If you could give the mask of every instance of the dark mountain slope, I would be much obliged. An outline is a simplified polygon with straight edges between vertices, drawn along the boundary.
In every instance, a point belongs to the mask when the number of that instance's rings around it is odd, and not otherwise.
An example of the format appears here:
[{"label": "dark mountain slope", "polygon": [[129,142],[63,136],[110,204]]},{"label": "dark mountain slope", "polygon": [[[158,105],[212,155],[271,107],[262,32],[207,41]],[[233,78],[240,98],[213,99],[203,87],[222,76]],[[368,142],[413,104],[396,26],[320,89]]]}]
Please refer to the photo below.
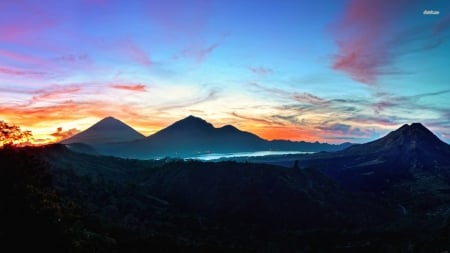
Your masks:
[{"label": "dark mountain slope", "polygon": [[199,117],[189,116],[146,138],[131,142],[111,144],[103,144],[93,146],[101,153],[123,157],[147,159],[166,157],[177,157],[181,158],[192,157],[203,154],[214,153],[224,153],[245,152],[275,150],[321,151],[322,150],[339,150],[348,146],[351,144],[334,145],[323,143],[315,143],[284,141],[267,141],[251,133],[239,130],[233,126],[229,125],[217,128]]},{"label": "dark mountain slope", "polygon": [[378,140],[364,144],[355,145],[341,151],[328,153],[320,153],[302,156],[291,156],[291,162],[295,159],[299,160],[300,166],[317,168],[338,182],[344,187],[351,190],[371,192],[387,198],[393,203],[400,205],[405,212],[412,212],[431,215],[443,215],[450,206],[450,162],[450,146],[442,141],[420,123],[414,123],[410,125],[405,125]]},{"label": "dark mountain slope", "polygon": [[241,131],[232,126],[226,126],[219,128],[215,128],[209,123],[200,118],[190,116],[182,120],[178,121],[166,128],[146,138],[146,142],[160,150],[166,150],[169,152],[182,154],[187,153],[193,154],[202,153],[213,150],[217,152],[233,152],[256,149],[263,145],[264,140],[255,135],[248,132]]},{"label": "dark mountain slope", "polygon": [[112,117],[107,117],[98,122],[86,130],[75,135],[65,140],[60,142],[64,144],[81,143],[91,145],[96,144],[107,143],[122,142],[131,141],[144,138],[144,136],[129,126],[119,120]]},{"label": "dark mountain slope", "polygon": [[[152,192],[172,203],[176,204],[181,209],[222,220],[226,220],[230,223],[238,223],[263,224],[268,227],[289,226],[306,228],[307,227],[333,227],[337,225],[376,221],[375,206],[365,205],[363,200],[343,190],[317,170],[284,169],[276,166],[257,164],[246,164],[230,162],[208,163],[193,161],[167,164],[146,176],[143,181]],[[351,217],[347,214],[352,212],[354,216]],[[380,215],[385,211],[378,210]]]},{"label": "dark mountain slope", "polygon": [[[282,167],[260,164],[250,164],[229,162],[211,163],[192,161],[173,161],[169,160],[151,161],[130,160],[111,157],[93,156],[73,152],[62,145],[52,145],[44,148],[36,149],[36,154],[51,165],[57,187],[67,194],[80,197],[77,193],[87,191],[82,189],[70,189],[83,186],[71,181],[68,175],[84,178],[88,177],[90,182],[100,184],[107,182],[117,184],[116,188],[120,189],[127,185],[136,185],[132,188],[137,191],[128,197],[138,206],[152,208],[168,204],[173,212],[204,216],[212,219],[227,220],[232,223],[247,223],[267,226],[322,227],[334,227],[344,224],[348,225],[364,223],[373,223],[394,214],[394,208],[387,211],[378,209],[376,205],[343,190],[319,171],[313,170],[286,169]],[[86,196],[89,199],[97,194],[93,192]],[[95,206],[109,206],[108,202],[101,205],[95,202]],[[94,192],[103,192],[102,189]],[[350,217],[347,213],[353,213]]]},{"label": "dark mountain slope", "polygon": [[[372,193],[350,193],[315,169],[291,169],[261,164],[227,162],[213,163],[174,160],[144,161],[87,155],[74,152],[62,145],[51,145],[46,147],[17,149],[12,152],[0,150],[3,200],[7,200],[8,205],[0,205],[0,211],[9,210],[9,216],[3,216],[1,230],[1,238],[13,238],[15,242],[35,242],[32,236],[20,237],[22,228],[32,232],[29,236],[39,232],[39,226],[26,227],[25,221],[39,219],[52,224],[62,217],[62,222],[67,222],[67,216],[72,212],[58,206],[78,206],[83,216],[77,219],[78,225],[68,223],[70,245],[64,243],[63,247],[72,251],[109,252],[196,252],[203,251],[226,252],[260,252],[270,249],[275,252],[406,252],[441,252],[448,248],[449,220],[443,218],[443,213],[431,213],[427,216],[410,215],[410,207],[403,201],[400,206],[387,194],[383,195],[384,199],[374,198]],[[52,242],[65,228],[43,225],[49,232],[39,234],[38,240],[42,239],[44,249],[52,249]],[[18,190],[33,197],[27,203],[42,203],[37,206],[30,204],[29,213],[20,212],[23,202]],[[56,203],[46,197],[47,190],[63,196]],[[44,192],[39,191],[40,184],[30,187],[34,179],[44,183]],[[424,205],[428,211],[435,211],[434,206]],[[5,175],[4,165],[11,167]],[[29,168],[35,164],[42,164],[35,169]],[[47,205],[56,212],[47,212]],[[13,226],[23,220],[23,226]],[[408,213],[402,215],[403,207]],[[397,221],[391,219],[401,216]],[[11,234],[9,229],[17,232]]]}]

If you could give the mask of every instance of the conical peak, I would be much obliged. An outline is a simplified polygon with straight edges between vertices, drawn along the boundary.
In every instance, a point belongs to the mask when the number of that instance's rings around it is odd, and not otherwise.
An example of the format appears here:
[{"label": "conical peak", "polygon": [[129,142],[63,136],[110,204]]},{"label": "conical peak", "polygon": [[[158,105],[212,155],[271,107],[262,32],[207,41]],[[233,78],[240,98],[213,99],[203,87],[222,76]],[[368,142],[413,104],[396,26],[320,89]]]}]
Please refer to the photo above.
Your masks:
[{"label": "conical peak", "polygon": [[421,145],[425,146],[429,145],[433,143],[433,145],[438,145],[442,143],[442,141],[421,123],[413,123],[409,125],[406,124],[379,140],[391,146],[396,145],[402,145],[410,143],[416,143],[413,145]]},{"label": "conical peak", "polygon": [[107,143],[120,142],[131,141],[139,139],[144,138],[144,136],[123,122],[113,117],[109,116],[99,121],[87,129],[61,142],[66,144],[73,143],[97,144],[102,143]]},{"label": "conical peak", "polygon": [[409,125],[407,124],[404,125],[398,129],[390,133],[393,134],[403,134],[412,135],[412,134],[416,135],[419,133],[422,135],[434,136],[434,134],[422,124],[420,123],[413,123]]},{"label": "conical peak", "polygon": [[99,128],[108,128],[125,127],[130,127],[121,121],[111,116],[107,116],[109,117],[104,118],[92,126],[92,127]]},{"label": "conical peak", "polygon": [[212,128],[213,126],[209,123],[201,118],[190,115],[190,116],[187,117],[174,123],[172,126],[195,127],[205,127]]}]

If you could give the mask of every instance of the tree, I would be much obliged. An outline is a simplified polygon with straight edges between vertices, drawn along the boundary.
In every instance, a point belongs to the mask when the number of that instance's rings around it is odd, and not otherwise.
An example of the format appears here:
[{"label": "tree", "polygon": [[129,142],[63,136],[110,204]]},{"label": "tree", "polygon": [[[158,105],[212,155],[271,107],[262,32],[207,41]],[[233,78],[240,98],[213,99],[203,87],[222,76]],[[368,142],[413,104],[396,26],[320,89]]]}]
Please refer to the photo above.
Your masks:
[{"label": "tree", "polygon": [[22,131],[19,126],[14,125],[10,125],[4,121],[0,121],[0,147],[2,147],[6,145],[14,145],[26,143],[28,142],[32,135],[31,131]]}]

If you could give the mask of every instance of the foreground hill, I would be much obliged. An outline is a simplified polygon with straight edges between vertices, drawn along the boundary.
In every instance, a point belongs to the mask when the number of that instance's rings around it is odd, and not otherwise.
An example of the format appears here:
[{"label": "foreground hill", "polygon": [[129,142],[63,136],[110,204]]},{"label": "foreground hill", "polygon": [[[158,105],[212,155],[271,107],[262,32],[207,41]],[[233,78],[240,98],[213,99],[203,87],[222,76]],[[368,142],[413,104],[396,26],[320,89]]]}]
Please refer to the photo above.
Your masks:
[{"label": "foreground hill", "polygon": [[[72,252],[181,252],[213,251],[218,252],[259,252],[269,249],[274,252],[443,252],[449,249],[450,227],[449,211],[450,207],[450,148],[421,124],[405,125],[376,141],[351,147],[341,151],[299,156],[287,156],[291,165],[287,168],[267,164],[245,163],[227,161],[215,163],[172,159],[150,160],[136,160],[85,154],[86,145],[77,145],[78,153],[61,144],[29,148],[7,148],[0,150],[1,222],[0,237],[11,246],[31,243],[42,250],[67,249]],[[204,124],[199,132],[203,133],[211,127]],[[178,129],[179,125],[169,130]]]},{"label": "foreground hill", "polygon": [[[169,126],[146,138],[141,138],[134,141],[120,141],[113,134],[108,141],[104,138],[102,142],[85,141],[84,143],[89,145],[97,152],[102,154],[128,158],[148,159],[166,157],[174,157],[183,158],[212,153],[224,153],[245,152],[274,150],[316,152],[317,151],[331,151],[340,150],[351,145],[350,143],[346,143],[339,145],[335,145],[324,143],[317,143],[300,142],[280,140],[270,141],[263,139],[256,135],[248,132],[239,130],[233,126],[229,125],[217,128],[203,119],[193,116],[189,116]],[[73,140],[62,142],[66,144],[74,141],[83,142],[80,137],[75,136]],[[84,132],[78,135],[83,136]]]},{"label": "foreground hill", "polygon": [[[57,205],[64,206],[76,204],[81,215],[76,222],[67,224],[69,230],[80,224],[75,240],[87,240],[84,247],[91,247],[93,242],[105,249],[122,248],[128,253],[135,244],[148,249],[162,243],[167,246],[197,249],[204,246],[212,249],[244,250],[261,249],[267,246],[264,238],[271,237],[271,243],[279,244],[285,239],[285,232],[291,230],[330,229],[335,231],[343,227],[358,227],[362,224],[376,224],[397,215],[394,208],[380,209],[378,200],[369,201],[342,189],[321,173],[315,170],[286,169],[281,167],[261,164],[244,164],[231,162],[215,163],[174,160],[146,161],[122,159],[113,157],[93,156],[74,152],[62,145],[53,145],[45,147],[0,151],[0,157],[3,164],[8,166],[10,172],[19,168],[33,174],[45,173],[47,189],[58,194]],[[20,178],[14,178],[9,184],[21,184]],[[46,220],[59,219],[49,212]],[[290,238],[288,248],[293,247],[295,240]],[[96,239],[85,239],[89,234]],[[25,167],[21,167],[24,161],[29,161]],[[7,204],[16,203],[8,198]],[[11,209],[7,215],[13,216]],[[311,244],[318,243],[312,239]]]}]

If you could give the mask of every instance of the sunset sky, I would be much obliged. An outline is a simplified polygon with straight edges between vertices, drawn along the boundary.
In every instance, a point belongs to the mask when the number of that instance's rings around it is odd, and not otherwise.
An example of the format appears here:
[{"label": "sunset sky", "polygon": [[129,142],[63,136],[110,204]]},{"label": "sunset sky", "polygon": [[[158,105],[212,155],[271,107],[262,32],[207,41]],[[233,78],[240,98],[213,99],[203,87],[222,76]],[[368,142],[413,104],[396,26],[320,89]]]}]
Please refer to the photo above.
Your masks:
[{"label": "sunset sky", "polygon": [[[189,115],[201,117],[218,127],[229,124],[269,139],[285,139],[330,142],[364,142],[378,138],[405,123],[422,122],[444,140],[450,143],[450,0],[356,0],[352,1],[306,0],[253,0],[154,0],[139,1],[113,0],[15,0],[0,2],[0,119],[32,131],[36,143],[53,142],[81,131],[106,116],[114,116],[147,135]],[[425,10],[439,11],[439,15],[424,15]]]}]

